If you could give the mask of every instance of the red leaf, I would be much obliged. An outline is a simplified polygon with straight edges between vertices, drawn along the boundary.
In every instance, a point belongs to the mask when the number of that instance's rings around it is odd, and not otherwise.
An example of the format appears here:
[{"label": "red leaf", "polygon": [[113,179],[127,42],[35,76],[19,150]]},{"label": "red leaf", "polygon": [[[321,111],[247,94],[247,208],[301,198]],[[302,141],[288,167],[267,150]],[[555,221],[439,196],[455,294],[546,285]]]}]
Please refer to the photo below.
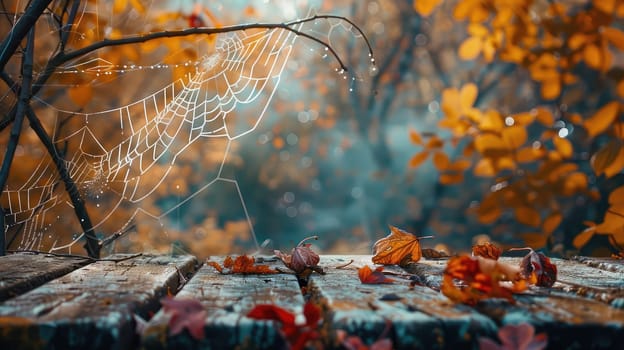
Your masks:
[{"label": "red leaf", "polygon": [[199,340],[204,338],[204,325],[207,314],[200,302],[194,299],[174,299],[169,297],[159,300],[163,306],[164,312],[171,314],[168,324],[169,328],[169,335],[175,335],[181,333],[185,328],[188,330],[192,337]]},{"label": "red leaf", "polygon": [[[246,255],[242,255],[233,260],[230,256],[226,257],[224,261],[222,267],[219,263],[212,261],[208,261],[205,263],[215,268],[219,272],[223,274],[229,273],[242,274],[271,274],[278,273],[279,271],[272,269],[267,265],[256,265],[254,258]],[[224,269],[229,269],[229,271],[224,271]]]},{"label": "red leaf", "polygon": [[295,321],[295,315],[287,310],[272,304],[259,304],[254,307],[247,315],[247,317],[263,320],[271,320],[278,321],[285,325],[294,325]]},{"label": "red leaf", "polygon": [[552,264],[549,258],[542,253],[536,252],[532,249],[528,248],[530,251],[522,260],[520,264],[522,275],[535,285],[543,287],[552,287],[557,278],[557,269],[556,265]]},{"label": "red leaf", "polygon": [[378,267],[373,271],[366,265],[358,270],[358,275],[361,282],[365,284],[389,284],[394,282],[394,280],[386,277],[383,273],[383,267]]},{"label": "red leaf", "polygon": [[305,243],[304,242],[310,239],[318,239],[318,236],[311,236],[303,240],[291,251],[291,255],[285,254],[278,250],[274,251],[275,255],[282,260],[285,265],[286,266],[297,273],[301,273],[307,268],[317,266],[320,260],[320,256],[310,249],[311,244]]},{"label": "red leaf", "polygon": [[507,325],[499,329],[498,336],[502,343],[501,345],[487,338],[479,338],[479,350],[540,350],[545,348],[547,344],[547,334],[542,333],[535,335],[535,330],[533,326],[526,323],[516,325]]},{"label": "red leaf", "polygon": [[304,306],[303,312],[306,319],[306,325],[309,327],[316,327],[321,318],[321,311],[319,307],[314,304],[310,302],[307,302]]}]

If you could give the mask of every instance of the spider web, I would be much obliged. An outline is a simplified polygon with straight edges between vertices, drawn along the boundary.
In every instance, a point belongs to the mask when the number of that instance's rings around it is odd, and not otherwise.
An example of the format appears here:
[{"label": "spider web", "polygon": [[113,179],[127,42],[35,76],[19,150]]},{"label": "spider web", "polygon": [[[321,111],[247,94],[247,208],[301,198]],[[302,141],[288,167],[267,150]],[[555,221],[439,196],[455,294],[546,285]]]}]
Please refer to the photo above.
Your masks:
[{"label": "spider web", "polygon": [[[125,222],[120,222],[117,232],[125,230],[140,213],[159,220],[217,182],[231,183],[235,186],[248,221],[251,222],[237,181],[221,174],[233,141],[253,131],[261,121],[274,94],[296,37],[293,33],[283,30],[247,31],[224,35],[217,41],[215,50],[194,63],[197,71],[189,76],[187,81],[179,80],[140,100],[122,107],[95,113],[80,113],[56,110],[57,126],[54,142],[59,149],[64,149],[72,156],[65,161],[70,175],[86,200],[95,231],[101,231],[102,227],[116,213],[135,206]],[[61,181],[51,161],[43,161],[24,184],[15,190],[7,189],[4,195],[8,211],[5,218],[10,228],[23,230],[17,249],[39,249],[46,237],[53,240],[50,251],[69,249],[83,237],[84,233],[74,234],[69,242],[63,242],[57,233],[53,236],[50,232],[55,221],[66,220],[59,214],[72,215],[72,205],[64,195]],[[181,200],[151,208],[141,207],[141,203],[156,192],[168,180],[179,158],[189,146],[201,139],[226,139],[225,146],[221,151],[222,156],[212,180]],[[252,124],[243,129],[232,119],[235,108],[250,104],[256,104],[257,117]],[[108,64],[90,62],[89,69],[103,73],[114,68]],[[109,144],[106,138],[113,131],[125,136],[120,143]],[[84,65],[65,67],[66,71],[84,69]],[[255,234],[250,224],[252,236],[257,245]]]},{"label": "spider web", "polygon": [[[254,242],[258,246],[257,238],[238,183],[234,177],[225,173],[224,168],[236,140],[255,130],[263,118],[278,86],[296,38],[294,33],[281,29],[241,31],[219,35],[214,46],[196,61],[181,64],[195,70],[184,79],[180,79],[136,101],[113,109],[91,113],[75,112],[49,105],[55,116],[53,141],[65,160],[67,169],[85,203],[94,229],[102,242],[133,229],[137,220],[151,219],[163,225],[163,219],[215,184],[222,183],[234,186]],[[44,156],[29,177],[14,188],[7,187],[2,195],[7,239],[11,248],[59,251],[68,251],[86,236],[84,232],[65,232],[68,227],[79,227],[73,208],[51,158]],[[93,58],[66,65],[59,70],[59,74],[123,75],[130,72],[169,69],[172,65],[158,64],[150,66],[116,65],[100,58]],[[317,21],[305,31],[333,46],[331,35],[337,29],[342,29],[358,39],[360,35],[340,20],[323,20],[319,27]],[[180,171],[180,163],[189,163],[189,151],[196,151],[198,142],[208,156],[190,157],[192,163],[203,163],[192,171],[201,172],[203,182],[186,190],[179,188],[186,186],[188,174]],[[328,47],[315,48],[305,44],[308,51],[314,51],[324,59],[328,57]],[[308,22],[297,25],[299,31]],[[345,78],[343,71],[335,70]]]}]

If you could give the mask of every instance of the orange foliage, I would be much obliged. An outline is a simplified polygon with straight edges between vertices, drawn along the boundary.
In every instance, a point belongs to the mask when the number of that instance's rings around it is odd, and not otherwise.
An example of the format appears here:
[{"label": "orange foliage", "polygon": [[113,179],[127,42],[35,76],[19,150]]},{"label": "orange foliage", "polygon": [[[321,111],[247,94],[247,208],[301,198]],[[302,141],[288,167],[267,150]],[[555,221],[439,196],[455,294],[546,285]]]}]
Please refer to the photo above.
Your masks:
[{"label": "orange foliage", "polygon": [[206,263],[214,268],[221,273],[248,274],[272,274],[280,272],[278,270],[272,269],[267,265],[255,265],[255,258],[250,256],[242,255],[233,260],[230,256],[226,257],[222,265],[217,262],[211,261],[207,261]]},{"label": "orange foliage", "polygon": [[[494,260],[479,257],[459,256],[449,258],[445,271],[441,288],[442,293],[453,301],[473,305],[484,299],[493,298],[503,298],[509,301],[514,304],[513,293],[518,293],[524,291],[527,287],[526,281],[520,277],[520,268],[498,262]],[[461,281],[462,285],[455,285],[454,279]],[[510,282],[510,286],[504,284]]]},{"label": "orange foliage", "polygon": [[416,262],[420,259],[422,255],[419,240],[420,238],[410,233],[393,226],[390,226],[391,233],[387,236],[380,239],[374,244],[372,262],[376,264],[386,264],[384,265],[400,264],[405,260]]},{"label": "orange foliage", "polygon": [[[448,87],[442,93],[440,106],[443,114],[438,126],[449,131],[452,137],[444,139],[434,135],[424,136],[413,130],[408,133],[412,143],[421,148],[409,161],[410,167],[420,167],[432,154],[434,167],[440,172],[439,182],[446,185],[462,183],[464,171],[471,170],[474,176],[492,178],[494,183],[489,192],[485,193],[480,204],[473,211],[482,224],[495,224],[504,212],[512,212],[516,221],[532,231],[520,234],[536,248],[551,242],[553,234],[565,218],[566,200],[582,196],[593,202],[600,198],[585,165],[580,160],[587,159],[596,176],[612,178],[624,170],[624,125],[621,121],[623,104],[614,96],[597,104],[595,112],[583,114],[568,112],[571,106],[567,104],[560,110],[561,101],[577,101],[565,94],[585,84],[591,87],[588,76],[597,75],[620,97],[624,97],[624,76],[614,58],[622,55],[624,48],[624,33],[616,22],[624,17],[624,1],[591,1],[583,5],[557,2],[540,3],[530,0],[508,1],[486,0],[466,0],[453,3],[453,19],[466,22],[467,36],[457,48],[457,56],[464,60],[479,60],[491,64],[497,63],[512,64],[525,71],[540,87],[538,99],[545,101],[544,105],[511,114],[492,109],[483,109],[479,107],[480,87],[471,82],[459,87]],[[616,242],[624,242],[624,207],[614,206],[609,198],[611,207],[606,211],[602,224],[593,224],[572,242],[579,249],[596,233],[611,235]],[[421,16],[430,16],[442,2],[438,1],[414,1],[414,8]],[[443,150],[449,145],[463,145],[465,151],[450,158]],[[574,128],[586,134],[570,136]],[[541,138],[533,136],[541,130]],[[450,168],[459,162],[461,166]]]}]

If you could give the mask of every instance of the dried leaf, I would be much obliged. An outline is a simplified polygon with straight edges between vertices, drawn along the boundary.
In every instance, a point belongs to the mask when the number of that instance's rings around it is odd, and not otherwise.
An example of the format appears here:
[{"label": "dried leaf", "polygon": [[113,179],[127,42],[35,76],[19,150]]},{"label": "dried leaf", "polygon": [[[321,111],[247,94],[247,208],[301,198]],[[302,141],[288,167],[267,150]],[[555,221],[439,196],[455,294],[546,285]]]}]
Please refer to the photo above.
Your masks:
[{"label": "dried leaf", "polygon": [[249,256],[245,255],[241,255],[234,259],[229,256],[226,257],[224,261],[222,267],[218,262],[210,261],[205,262],[210,266],[214,267],[217,271],[223,274],[233,273],[236,274],[271,274],[278,273],[279,271],[272,269],[267,265],[256,265],[254,257]]},{"label": "dried leaf", "polygon": [[384,264],[386,265],[399,264],[406,259],[409,259],[414,262],[418,261],[421,257],[421,253],[419,241],[420,238],[410,233],[393,226],[389,226],[391,231],[389,235],[379,240],[374,244],[372,262],[376,264]]},{"label": "dried leaf", "polygon": [[489,259],[498,260],[503,251],[501,248],[489,242],[485,242],[485,243],[472,246],[472,256],[478,256]]},{"label": "dried leaf", "polygon": [[[518,267],[479,257],[462,256],[450,257],[445,270],[441,289],[442,293],[453,301],[473,305],[484,299],[491,298],[503,298],[508,300],[509,302],[514,303],[513,294],[526,290],[526,281],[520,278]],[[500,283],[504,281],[513,281],[510,288]],[[456,286],[454,280],[460,280],[461,286]]]},{"label": "dried leaf", "polygon": [[479,350],[540,350],[545,348],[547,344],[547,334],[542,333],[535,335],[535,330],[533,326],[527,323],[516,325],[509,324],[499,329],[498,336],[503,345],[501,345],[487,338],[479,337]]},{"label": "dried leaf", "polygon": [[363,284],[389,284],[394,282],[394,280],[386,277],[383,273],[383,267],[377,267],[374,271],[368,266],[366,265],[358,269],[358,276],[360,280]]},{"label": "dried leaf", "polygon": [[546,287],[552,287],[556,280],[557,276],[557,270],[556,265],[552,264],[549,258],[540,252],[536,252],[530,248],[521,248],[524,249],[529,249],[529,253],[523,258],[520,264],[521,269],[521,273],[525,279],[527,279],[537,286]]},{"label": "dried leaf", "polygon": [[428,248],[423,248],[421,251],[423,257],[427,259],[441,259],[448,258],[449,256],[446,252],[439,250]]},{"label": "dried leaf", "polygon": [[285,266],[297,273],[303,272],[306,268],[315,267],[317,266],[320,260],[320,256],[311,250],[311,244],[304,242],[310,239],[318,239],[318,236],[312,236],[304,239],[294,248],[292,249],[291,254],[285,254],[278,250],[273,251],[277,257],[281,259]]},{"label": "dried leaf", "polygon": [[175,335],[180,333],[186,328],[192,337],[198,340],[205,338],[204,328],[207,312],[199,301],[194,299],[176,299],[169,297],[160,300],[164,312],[171,315],[168,322],[169,332],[170,335]]}]

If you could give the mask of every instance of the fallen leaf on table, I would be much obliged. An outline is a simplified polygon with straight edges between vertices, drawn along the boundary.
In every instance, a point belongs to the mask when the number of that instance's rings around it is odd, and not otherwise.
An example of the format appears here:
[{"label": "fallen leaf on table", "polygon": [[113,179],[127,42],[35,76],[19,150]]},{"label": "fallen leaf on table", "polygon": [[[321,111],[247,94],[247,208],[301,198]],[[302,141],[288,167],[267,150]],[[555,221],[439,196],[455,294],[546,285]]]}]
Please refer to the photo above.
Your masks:
[{"label": "fallen leaf on table", "polygon": [[[523,291],[527,288],[526,281],[521,278],[519,267],[480,257],[460,256],[449,258],[443,277],[441,289],[442,293],[453,301],[473,305],[484,299],[491,298],[506,298],[509,302],[514,303],[513,294]],[[462,283],[458,286],[455,284],[454,279],[458,280]],[[510,284],[509,286],[503,284],[505,283]]]},{"label": "fallen leaf on table", "polygon": [[345,331],[340,329],[336,331],[336,339],[342,346],[348,350],[393,350],[393,343],[391,339],[386,338],[392,324],[390,321],[386,321],[386,326],[384,330],[377,340],[369,346],[366,345],[362,339],[358,336],[354,335],[350,335]]},{"label": "fallen leaf on table", "polygon": [[515,248],[511,250],[529,249],[529,253],[523,258],[520,264],[521,272],[524,278],[528,279],[530,283],[542,287],[552,287],[556,281],[557,277],[557,268],[555,264],[551,263],[550,259],[540,252],[536,252],[531,248]]},{"label": "fallen leaf on table", "polygon": [[394,282],[394,280],[386,277],[383,273],[383,267],[377,267],[374,271],[368,266],[366,265],[358,269],[358,275],[361,282],[365,284],[389,284]]},{"label": "fallen leaf on table", "polygon": [[422,238],[429,238],[427,237],[418,237],[408,232],[393,226],[389,226],[391,233],[387,236],[380,239],[374,244],[372,262],[376,264],[382,264],[387,265],[400,264],[407,259],[413,262],[417,262],[422,256],[419,240]]},{"label": "fallen leaf on table", "polygon": [[499,344],[488,338],[480,337],[478,340],[480,350],[540,350],[545,348],[547,344],[547,334],[542,333],[535,335],[535,330],[533,326],[527,323],[516,325],[507,325],[499,329],[498,336],[502,344]]},{"label": "fallen leaf on table", "polygon": [[489,242],[485,242],[485,243],[472,246],[472,255],[495,260],[498,260],[503,251],[501,248]]},{"label": "fallen leaf on table", "polygon": [[312,239],[318,239],[318,236],[312,236],[304,239],[294,248],[292,249],[291,254],[285,254],[278,250],[274,251],[275,255],[285,264],[285,266],[297,273],[301,273],[307,268],[312,268],[317,266],[320,260],[320,256],[311,250],[311,244],[303,242]]},{"label": "fallen leaf on table", "polygon": [[211,266],[215,268],[219,273],[225,274],[229,273],[240,274],[274,274],[279,272],[278,270],[272,269],[267,265],[256,265],[254,257],[249,256],[245,255],[241,255],[234,259],[229,256],[226,257],[222,266],[218,262],[210,261],[205,262]]},{"label": "fallen leaf on table", "polygon": [[186,328],[192,337],[199,340],[204,338],[204,326],[207,313],[199,301],[194,299],[176,299],[168,297],[160,300],[164,312],[171,315],[168,323],[170,335],[175,335],[180,333]]},{"label": "fallen leaf on table", "polygon": [[246,316],[250,318],[262,320],[271,320],[279,322],[281,325],[280,331],[289,344],[291,349],[296,350],[303,350],[308,342],[319,337],[318,326],[321,316],[320,308],[309,301],[304,306],[303,313],[306,320],[304,325],[295,323],[296,316],[291,312],[278,306],[271,304],[260,304],[255,306]]},{"label": "fallen leaf on table", "polygon": [[422,257],[423,257],[427,259],[442,259],[450,257],[445,251],[438,250],[430,248],[423,248],[422,250],[421,248]]}]

